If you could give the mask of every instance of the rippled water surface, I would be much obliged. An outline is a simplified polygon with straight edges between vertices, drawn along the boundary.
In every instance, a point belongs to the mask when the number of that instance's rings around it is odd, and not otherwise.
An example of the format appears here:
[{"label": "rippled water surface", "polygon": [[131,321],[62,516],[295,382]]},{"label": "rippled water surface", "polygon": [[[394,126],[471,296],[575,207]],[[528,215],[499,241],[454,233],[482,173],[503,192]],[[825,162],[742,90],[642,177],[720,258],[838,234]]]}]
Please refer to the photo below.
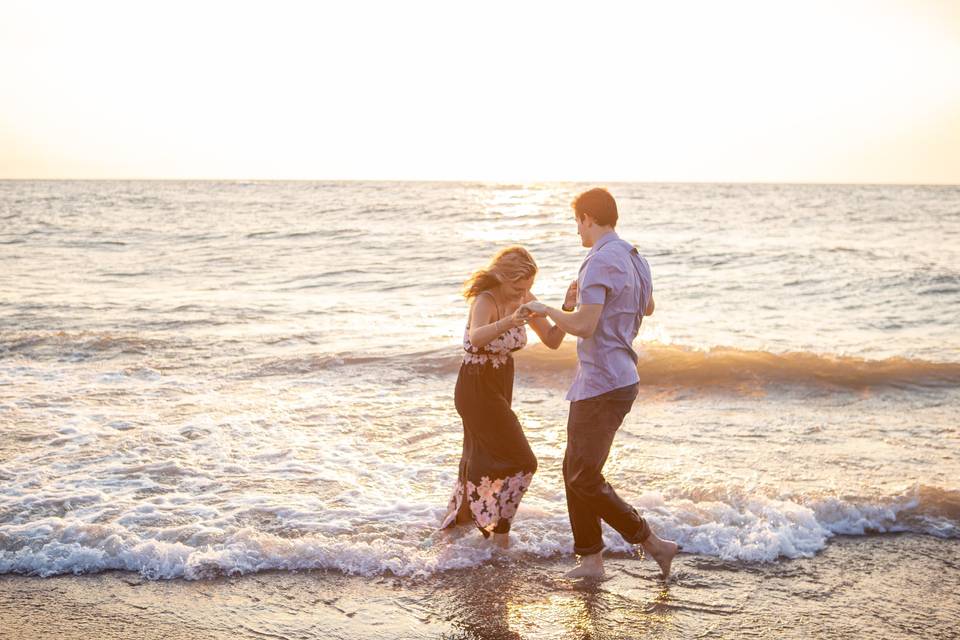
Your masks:
[{"label": "rippled water surface", "polygon": [[[2,182],[0,192],[0,573],[48,575],[124,569],[152,578],[201,578],[271,569],[325,568],[367,575],[426,575],[487,564],[493,553],[478,534],[443,541],[434,533],[455,478],[462,429],[452,401],[466,307],[458,292],[463,280],[504,244],[524,244],[542,268],[533,291],[557,304],[583,256],[568,202],[585,184],[503,185],[440,183]],[[754,564],[821,555],[835,536],[905,532],[951,541],[960,537],[960,312],[960,187],[923,187],[611,184],[621,210],[620,234],[636,244],[652,263],[657,310],[638,338],[642,394],[619,434],[606,475],[661,531],[701,557]],[[567,407],[562,398],[576,359],[572,341],[555,353],[535,344],[518,355],[515,406],[541,465],[514,526],[515,553],[534,562],[572,549],[560,475]],[[614,550],[629,549],[614,531],[605,532]]]}]

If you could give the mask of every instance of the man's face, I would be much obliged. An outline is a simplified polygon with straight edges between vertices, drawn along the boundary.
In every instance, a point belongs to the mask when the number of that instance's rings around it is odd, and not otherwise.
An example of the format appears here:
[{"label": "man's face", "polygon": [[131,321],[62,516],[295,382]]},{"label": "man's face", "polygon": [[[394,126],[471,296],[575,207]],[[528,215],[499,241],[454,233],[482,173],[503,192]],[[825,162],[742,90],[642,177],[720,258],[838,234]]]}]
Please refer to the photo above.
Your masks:
[{"label": "man's face", "polygon": [[594,244],[585,234],[586,229],[590,226],[589,222],[590,220],[588,216],[584,215],[582,219],[574,212],[574,216],[577,226],[577,232],[580,237],[582,246],[588,248]]}]

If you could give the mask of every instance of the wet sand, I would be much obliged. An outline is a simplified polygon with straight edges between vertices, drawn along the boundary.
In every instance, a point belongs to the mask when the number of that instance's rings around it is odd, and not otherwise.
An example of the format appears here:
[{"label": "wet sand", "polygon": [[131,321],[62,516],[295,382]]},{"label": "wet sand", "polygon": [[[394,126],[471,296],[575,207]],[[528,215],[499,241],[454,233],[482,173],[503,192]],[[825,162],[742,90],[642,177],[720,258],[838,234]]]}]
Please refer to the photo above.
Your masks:
[{"label": "wet sand", "polygon": [[328,572],[278,572],[196,581],[148,581],[133,573],[110,572],[96,575],[52,577],[0,576],[0,638],[14,640],[41,638],[225,639],[230,638],[442,638],[447,639],[544,638],[724,638],[769,637],[960,638],[960,542],[910,534],[837,538],[817,557],[764,564],[732,563],[702,556],[680,555],[668,585],[659,580],[654,562],[621,555],[608,559],[608,579],[598,583],[571,583],[558,578],[568,561],[525,558],[423,578],[365,577]]}]

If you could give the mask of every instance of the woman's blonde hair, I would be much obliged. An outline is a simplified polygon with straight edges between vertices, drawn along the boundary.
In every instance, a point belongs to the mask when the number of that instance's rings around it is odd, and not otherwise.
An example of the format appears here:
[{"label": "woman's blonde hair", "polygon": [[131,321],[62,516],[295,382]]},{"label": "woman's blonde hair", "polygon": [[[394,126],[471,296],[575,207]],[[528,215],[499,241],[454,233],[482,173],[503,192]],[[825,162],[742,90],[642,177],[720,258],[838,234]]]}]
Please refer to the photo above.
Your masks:
[{"label": "woman's blonde hair", "polygon": [[511,282],[534,277],[537,272],[537,266],[531,254],[524,248],[520,246],[510,246],[499,251],[493,258],[487,268],[478,270],[463,284],[463,296],[468,299],[475,297],[482,292],[493,288],[504,282]]}]

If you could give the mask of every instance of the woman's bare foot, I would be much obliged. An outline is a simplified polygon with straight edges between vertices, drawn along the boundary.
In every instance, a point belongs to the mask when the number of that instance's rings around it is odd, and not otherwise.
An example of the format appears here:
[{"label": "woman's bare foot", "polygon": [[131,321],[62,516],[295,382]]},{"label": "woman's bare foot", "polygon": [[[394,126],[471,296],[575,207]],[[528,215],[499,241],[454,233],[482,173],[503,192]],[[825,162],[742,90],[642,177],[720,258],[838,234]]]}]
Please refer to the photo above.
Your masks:
[{"label": "woman's bare foot", "polygon": [[578,566],[565,574],[564,577],[568,579],[589,578],[601,578],[605,577],[602,551],[597,553],[583,556],[580,557],[580,562]]},{"label": "woman's bare foot", "polygon": [[510,540],[509,533],[492,533],[492,543],[496,546],[502,549],[508,549],[510,546]]},{"label": "woman's bare foot", "polygon": [[672,561],[679,550],[677,543],[670,541],[661,539],[651,532],[647,540],[642,543],[645,552],[651,556],[659,565],[664,579],[668,578],[670,573]]}]

